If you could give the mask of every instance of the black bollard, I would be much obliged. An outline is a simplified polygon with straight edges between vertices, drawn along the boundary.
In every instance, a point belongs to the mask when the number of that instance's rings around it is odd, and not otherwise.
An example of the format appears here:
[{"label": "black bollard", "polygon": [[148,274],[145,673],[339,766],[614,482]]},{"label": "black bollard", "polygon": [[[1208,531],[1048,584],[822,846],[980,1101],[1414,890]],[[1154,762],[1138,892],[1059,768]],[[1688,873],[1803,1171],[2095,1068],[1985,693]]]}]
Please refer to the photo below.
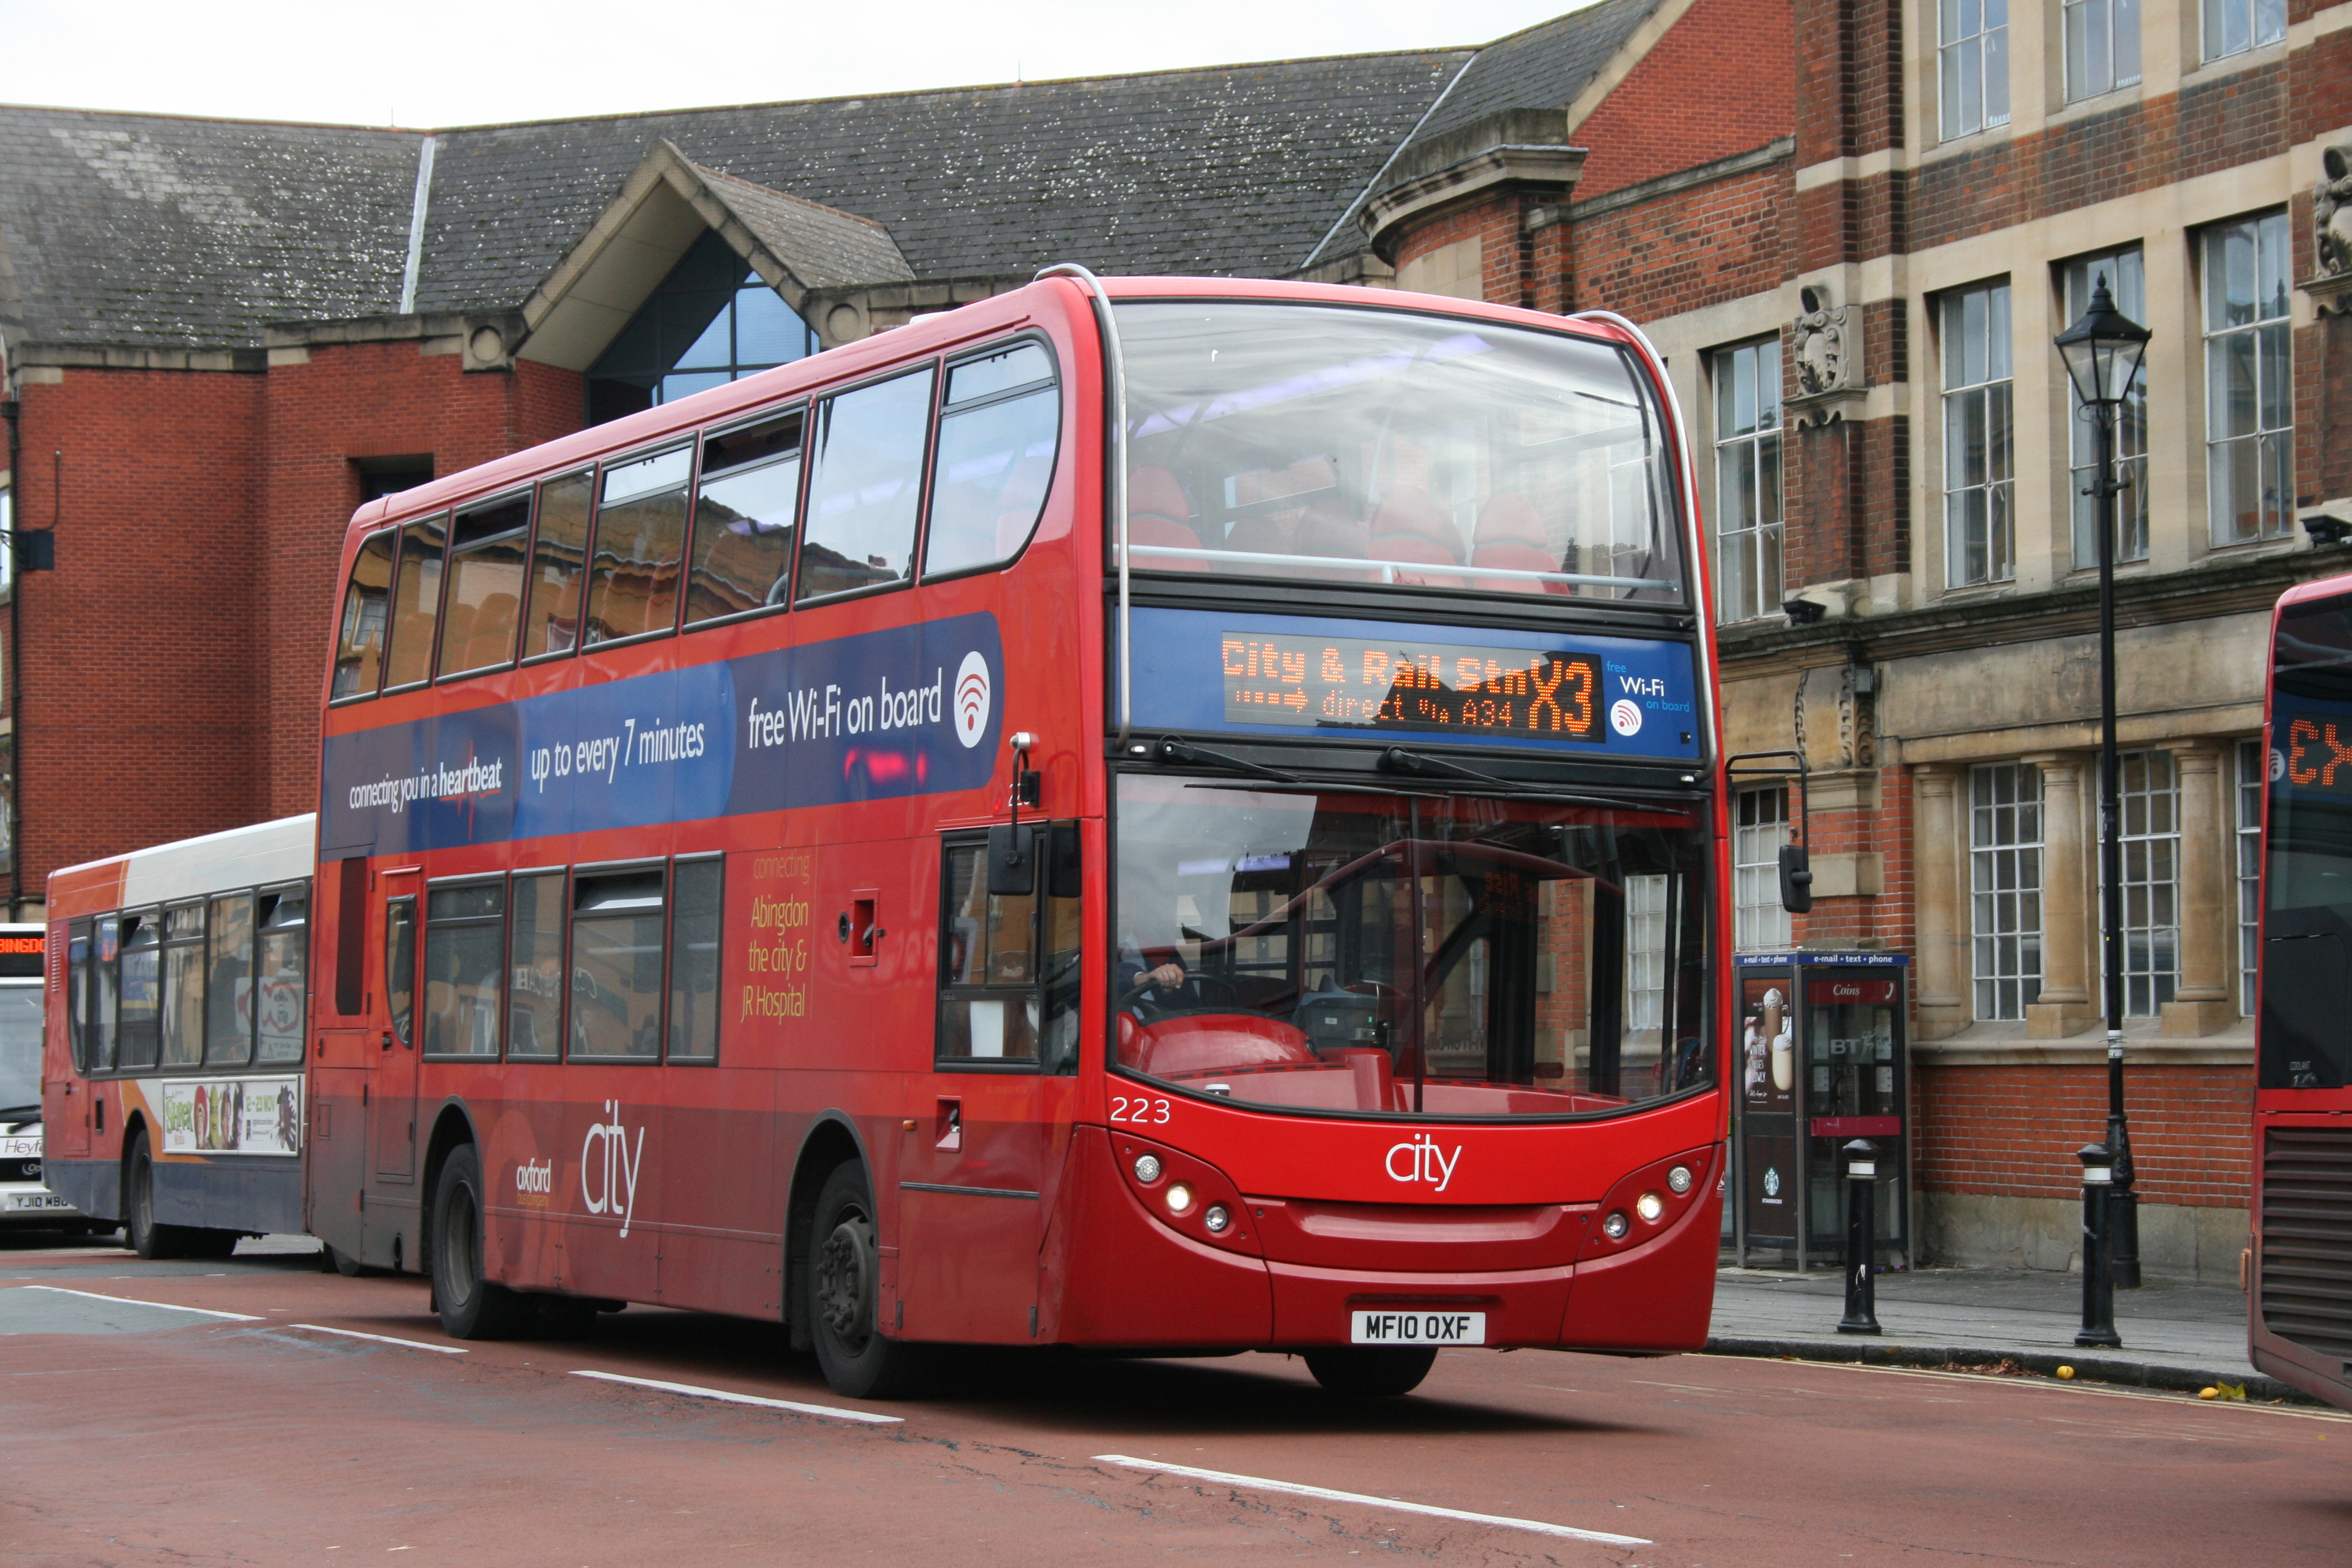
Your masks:
[{"label": "black bollard", "polygon": [[1845,1278],[1844,1316],[1836,1327],[1840,1333],[1877,1335],[1883,1331],[1874,1316],[1874,1280],[1872,1269],[1872,1226],[1875,1179],[1874,1145],[1865,1140],[1855,1140],[1843,1146],[1847,1182],[1847,1231],[1844,1263]]},{"label": "black bollard", "polygon": [[2106,1145],[2094,1142],[2077,1153],[2083,1168],[2084,1296],[2082,1326],[2074,1342],[2080,1347],[2120,1348],[2122,1343],[2114,1324],[2112,1205],[2113,1158]]}]

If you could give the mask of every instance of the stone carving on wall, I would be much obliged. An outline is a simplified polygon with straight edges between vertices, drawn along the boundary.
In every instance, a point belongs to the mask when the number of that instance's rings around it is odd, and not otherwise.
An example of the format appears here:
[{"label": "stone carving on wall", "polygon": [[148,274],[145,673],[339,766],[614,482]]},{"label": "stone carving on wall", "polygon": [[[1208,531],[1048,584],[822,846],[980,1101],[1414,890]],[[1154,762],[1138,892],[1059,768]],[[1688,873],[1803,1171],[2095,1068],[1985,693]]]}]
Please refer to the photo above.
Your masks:
[{"label": "stone carving on wall", "polygon": [[1847,416],[1850,404],[1856,414],[1866,385],[1862,340],[1862,316],[1858,307],[1835,304],[1828,283],[1815,282],[1801,289],[1801,312],[1794,321],[1792,353],[1797,395],[1789,401],[1790,411],[1799,427],[1824,424]]},{"label": "stone carving on wall", "polygon": [[2338,144],[2325,148],[2322,154],[2323,178],[2314,190],[2314,224],[2316,274],[2305,286],[2322,314],[2340,313],[2352,309],[2352,146]]}]

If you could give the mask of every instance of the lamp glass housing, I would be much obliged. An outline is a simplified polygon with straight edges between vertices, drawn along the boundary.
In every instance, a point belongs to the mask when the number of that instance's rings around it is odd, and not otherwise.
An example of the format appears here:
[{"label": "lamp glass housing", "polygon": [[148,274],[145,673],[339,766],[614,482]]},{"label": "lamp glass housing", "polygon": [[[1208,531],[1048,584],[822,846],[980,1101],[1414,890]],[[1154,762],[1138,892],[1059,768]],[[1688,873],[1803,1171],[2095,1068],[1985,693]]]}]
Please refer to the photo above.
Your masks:
[{"label": "lamp glass housing", "polygon": [[2151,334],[2148,329],[2125,316],[2116,307],[2104,274],[2097,279],[2085,312],[2054,340],[2083,405],[2095,408],[2106,418],[2124,401],[2137,374],[2139,364]]}]

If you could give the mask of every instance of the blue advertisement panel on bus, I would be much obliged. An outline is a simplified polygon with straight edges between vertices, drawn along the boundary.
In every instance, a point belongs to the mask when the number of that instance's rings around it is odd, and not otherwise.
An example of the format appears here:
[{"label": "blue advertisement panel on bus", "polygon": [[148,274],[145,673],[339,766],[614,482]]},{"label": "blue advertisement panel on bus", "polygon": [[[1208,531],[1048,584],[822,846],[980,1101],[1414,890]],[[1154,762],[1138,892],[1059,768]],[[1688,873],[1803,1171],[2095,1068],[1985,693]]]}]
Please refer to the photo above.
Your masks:
[{"label": "blue advertisement panel on bus", "polygon": [[339,735],[324,741],[321,847],[327,856],[394,854],[969,789],[986,784],[996,763],[1003,660],[996,617],[981,614],[779,649]]},{"label": "blue advertisement panel on bus", "polygon": [[1562,633],[1147,607],[1134,610],[1133,722],[1139,729],[1329,739],[1386,733],[1415,746],[1449,743],[1600,752],[1611,759],[1696,761],[1700,733],[1692,647],[1686,643]]}]

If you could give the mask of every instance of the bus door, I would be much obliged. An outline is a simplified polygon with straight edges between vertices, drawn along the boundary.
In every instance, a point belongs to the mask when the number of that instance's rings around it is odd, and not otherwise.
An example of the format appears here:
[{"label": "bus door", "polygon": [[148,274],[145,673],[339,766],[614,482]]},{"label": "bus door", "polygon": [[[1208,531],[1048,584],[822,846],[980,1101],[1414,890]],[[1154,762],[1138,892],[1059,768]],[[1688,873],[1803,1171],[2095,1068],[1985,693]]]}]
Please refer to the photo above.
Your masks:
[{"label": "bus door", "polygon": [[[902,1167],[900,1281],[910,1336],[978,1342],[1026,1342],[1037,1331],[1039,1253],[1055,1178],[1065,1152],[1076,1033],[1078,900],[1072,869],[1059,887],[1043,866],[1026,879],[1028,891],[991,891],[984,839],[950,839],[943,864],[940,1002],[935,1028],[935,1067],[924,1101],[909,1108],[915,1127]],[[1030,853],[1033,866],[1045,859],[1049,830],[1039,824]],[[1075,862],[1075,824],[1065,824],[1070,859]]]},{"label": "bus door", "polygon": [[[58,1042],[43,1052],[45,1102],[64,1107],[57,1121],[44,1127],[47,1152],[51,1158],[88,1158],[90,1151],[90,1108],[87,1084],[80,1080],[80,1050],[86,1049],[89,1037],[86,983],[89,964],[90,922],[79,920],[68,928],[68,957],[64,992],[58,1002],[65,1016],[63,1028],[45,1024],[45,1036]],[[46,1091],[53,1085],[62,1091],[51,1100]]]},{"label": "bus door", "polygon": [[371,1124],[377,1179],[407,1183],[415,1179],[415,1108],[417,1076],[417,1050],[415,1006],[417,962],[418,868],[412,868],[384,874],[383,945],[384,1011],[374,1057]]}]

